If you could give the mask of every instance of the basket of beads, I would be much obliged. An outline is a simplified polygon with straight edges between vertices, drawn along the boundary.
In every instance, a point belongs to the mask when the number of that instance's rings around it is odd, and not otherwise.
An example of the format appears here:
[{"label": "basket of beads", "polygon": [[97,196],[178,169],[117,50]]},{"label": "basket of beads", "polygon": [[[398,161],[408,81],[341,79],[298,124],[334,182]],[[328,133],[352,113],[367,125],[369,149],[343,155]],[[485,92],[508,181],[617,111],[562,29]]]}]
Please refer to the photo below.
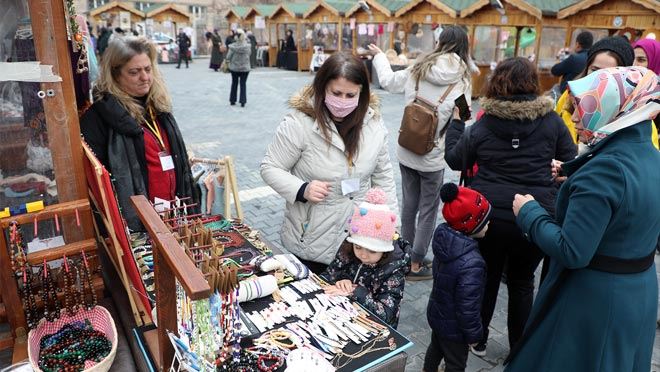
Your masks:
[{"label": "basket of beads", "polygon": [[44,319],[28,334],[28,355],[32,367],[36,372],[74,371],[107,372],[110,368],[116,355],[118,339],[115,324],[110,314],[104,307],[95,306],[90,309],[82,308],[71,316],[63,311],[59,319],[51,322]]}]

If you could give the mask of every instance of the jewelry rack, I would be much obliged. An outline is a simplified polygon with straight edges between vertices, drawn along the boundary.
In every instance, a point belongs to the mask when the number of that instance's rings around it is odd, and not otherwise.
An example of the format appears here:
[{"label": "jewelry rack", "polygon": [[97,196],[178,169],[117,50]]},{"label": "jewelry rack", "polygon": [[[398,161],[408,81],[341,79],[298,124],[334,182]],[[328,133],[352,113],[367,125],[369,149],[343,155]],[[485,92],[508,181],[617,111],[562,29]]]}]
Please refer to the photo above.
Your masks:
[{"label": "jewelry rack", "polygon": [[189,159],[190,163],[198,163],[222,166],[224,166],[226,173],[224,180],[224,188],[225,186],[224,197],[225,209],[224,214],[225,218],[230,219],[232,218],[231,211],[231,199],[233,198],[237,219],[243,219],[243,213],[239,198],[237,180],[233,164],[233,160],[231,156],[225,156],[224,158],[215,160],[210,158],[192,157]]}]

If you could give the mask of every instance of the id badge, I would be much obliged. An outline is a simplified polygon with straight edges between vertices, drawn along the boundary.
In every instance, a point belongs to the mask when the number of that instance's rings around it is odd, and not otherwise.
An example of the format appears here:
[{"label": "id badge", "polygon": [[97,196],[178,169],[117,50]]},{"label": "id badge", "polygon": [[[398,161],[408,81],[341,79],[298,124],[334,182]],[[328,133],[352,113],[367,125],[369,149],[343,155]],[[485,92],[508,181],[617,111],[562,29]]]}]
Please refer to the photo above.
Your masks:
[{"label": "id badge", "polygon": [[163,171],[168,171],[174,169],[174,165],[172,156],[167,152],[163,151],[158,154],[160,159],[161,166]]},{"label": "id badge", "polygon": [[348,178],[350,179],[345,179],[341,180],[341,185],[342,193],[344,196],[357,191],[360,189],[360,179],[358,178]]}]

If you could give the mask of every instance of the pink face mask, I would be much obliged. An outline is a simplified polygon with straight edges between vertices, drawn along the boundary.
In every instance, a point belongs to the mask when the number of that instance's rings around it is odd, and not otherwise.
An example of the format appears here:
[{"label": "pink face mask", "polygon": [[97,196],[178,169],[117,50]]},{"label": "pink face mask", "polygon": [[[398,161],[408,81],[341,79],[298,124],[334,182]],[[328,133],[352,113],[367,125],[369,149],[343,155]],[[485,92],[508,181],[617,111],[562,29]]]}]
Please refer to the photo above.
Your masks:
[{"label": "pink face mask", "polygon": [[328,109],[333,116],[337,118],[344,118],[356,109],[358,105],[359,101],[359,95],[356,95],[355,97],[347,99],[337,97],[331,94],[326,94],[325,99],[325,104]]}]

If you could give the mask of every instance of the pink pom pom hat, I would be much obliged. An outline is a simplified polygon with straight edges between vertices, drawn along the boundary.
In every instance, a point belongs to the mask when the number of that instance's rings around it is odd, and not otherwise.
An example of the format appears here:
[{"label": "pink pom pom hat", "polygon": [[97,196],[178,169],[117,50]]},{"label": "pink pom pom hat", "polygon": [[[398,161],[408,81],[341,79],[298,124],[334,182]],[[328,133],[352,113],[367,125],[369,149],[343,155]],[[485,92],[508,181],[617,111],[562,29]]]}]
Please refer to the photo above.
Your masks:
[{"label": "pink pom pom hat", "polygon": [[355,210],[351,218],[348,223],[349,227],[349,237],[347,237],[347,241],[361,246],[375,252],[389,252],[394,250],[393,242],[397,237],[395,229],[396,218],[396,214],[392,212],[386,204],[387,196],[383,190],[378,188],[372,188],[367,192],[366,201],[361,203]]}]

